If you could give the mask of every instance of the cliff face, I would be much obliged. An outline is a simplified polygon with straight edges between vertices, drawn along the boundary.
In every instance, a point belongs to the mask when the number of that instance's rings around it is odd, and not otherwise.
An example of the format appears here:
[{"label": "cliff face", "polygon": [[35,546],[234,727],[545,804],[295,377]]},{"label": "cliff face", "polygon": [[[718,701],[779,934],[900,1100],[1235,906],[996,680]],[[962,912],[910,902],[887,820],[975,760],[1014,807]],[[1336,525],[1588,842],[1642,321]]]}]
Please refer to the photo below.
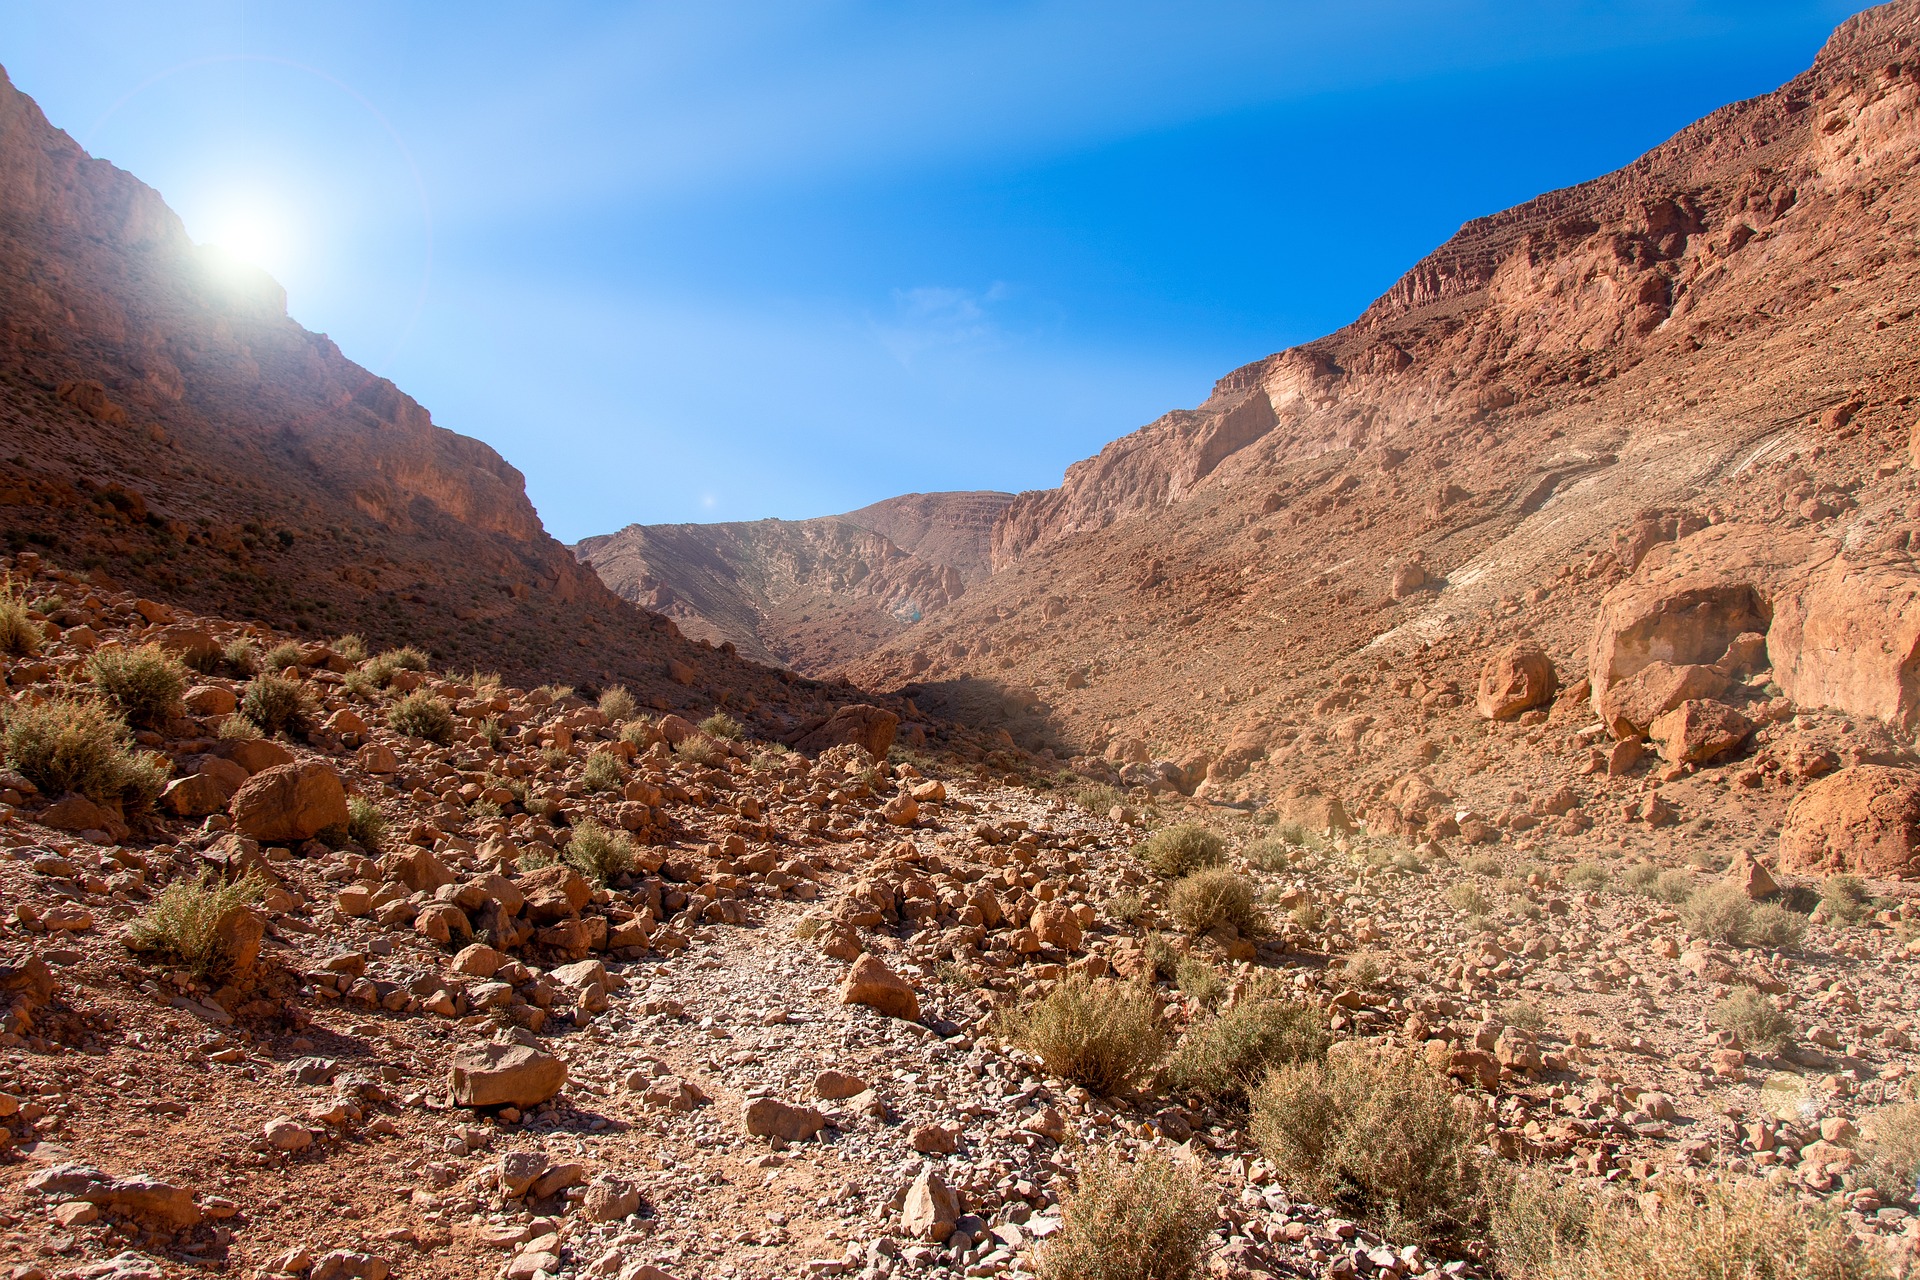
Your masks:
[{"label": "cliff face", "polygon": [[128,174],[85,153],[0,75],[0,537],[210,613],[251,616],[314,633],[364,632],[374,644],[423,643],[446,662],[499,668],[511,677],[597,684],[619,679],[676,701],[696,695],[664,678],[669,659],[698,668],[706,702],[722,686],[786,696],[773,675],[682,640],[668,621],[622,602],[541,527],[518,472],[488,446],[435,425],[423,407],[287,317],[282,290],[262,273],[234,267],[195,247],[159,195]]},{"label": "cliff face", "polygon": [[[1487,806],[1507,804],[1507,791],[1557,787],[1567,766],[1561,735],[1497,753],[1471,704],[1486,655],[1516,641],[1544,649],[1564,686],[1580,693],[1602,598],[1633,583],[1648,549],[1718,523],[1754,528],[1759,542],[1798,530],[1854,552],[1833,575],[1871,573],[1884,608],[1846,607],[1848,619],[1897,617],[1920,579],[1907,557],[1920,502],[1908,451],[1920,397],[1920,0],[1900,0],[1844,23],[1807,72],[1775,92],[1716,111],[1620,171],[1468,225],[1342,331],[1229,373],[1200,408],[1170,414],[1070,468],[1060,489],[1017,496],[992,530],[993,576],[849,670],[851,675],[1071,752],[1185,762],[1184,779],[1257,795],[1317,783],[1364,809],[1412,772]],[[1896,690],[1867,691],[1870,673],[1802,652],[1833,627],[1795,624],[1766,639],[1781,685],[1812,708],[1908,707]],[[1755,629],[1777,618],[1832,617],[1853,579],[1802,590],[1786,572],[1753,591]],[[1897,633],[1847,641],[1907,653]],[[1557,724],[1596,714],[1575,701]]]},{"label": "cliff face", "polygon": [[905,495],[844,515],[797,521],[635,526],[582,541],[574,550],[619,595],[674,619],[686,634],[717,643],[731,640],[747,656],[809,672],[835,671],[950,604],[989,572],[989,542],[994,521],[1012,495],[975,492]]}]

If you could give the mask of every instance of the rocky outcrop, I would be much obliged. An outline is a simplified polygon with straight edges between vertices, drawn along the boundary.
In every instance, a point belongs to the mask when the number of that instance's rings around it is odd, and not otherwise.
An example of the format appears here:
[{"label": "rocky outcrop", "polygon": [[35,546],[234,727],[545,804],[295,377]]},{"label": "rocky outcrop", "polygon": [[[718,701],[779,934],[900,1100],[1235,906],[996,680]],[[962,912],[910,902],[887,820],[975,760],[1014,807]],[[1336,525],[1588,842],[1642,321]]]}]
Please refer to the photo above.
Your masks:
[{"label": "rocky outcrop", "polygon": [[1908,733],[1920,726],[1920,566],[1903,537],[1883,539],[1879,547],[1844,551],[1813,573],[1804,587],[1782,597],[1768,636],[1768,649],[1777,679],[1787,695],[1800,705],[1836,708],[1879,718]]},{"label": "rocky outcrop", "polygon": [[1920,874],[1920,770],[1863,764],[1815,780],[1796,796],[1787,813],[1778,844],[1778,865],[1786,872],[1820,875],[1846,873],[1880,877],[1910,878]]}]

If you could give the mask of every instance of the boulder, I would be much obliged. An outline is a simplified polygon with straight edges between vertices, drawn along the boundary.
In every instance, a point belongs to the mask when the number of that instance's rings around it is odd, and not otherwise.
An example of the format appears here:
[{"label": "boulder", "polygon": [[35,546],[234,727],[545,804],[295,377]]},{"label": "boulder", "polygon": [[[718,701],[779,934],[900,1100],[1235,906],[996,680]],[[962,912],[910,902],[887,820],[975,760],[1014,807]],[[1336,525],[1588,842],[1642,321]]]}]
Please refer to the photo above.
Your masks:
[{"label": "boulder", "polygon": [[1664,759],[1675,764],[1696,764],[1709,762],[1739,747],[1753,731],[1753,723],[1739,711],[1722,703],[1698,699],[1690,699],[1658,717],[1650,727],[1650,736]]},{"label": "boulder", "polygon": [[1732,681],[1717,667],[1703,664],[1677,665],[1658,659],[1611,686],[1595,704],[1603,720],[1616,740],[1646,736],[1655,720],[1688,700],[1717,698],[1729,689]]},{"label": "boulder", "polygon": [[158,803],[160,808],[177,816],[190,817],[201,817],[218,811],[225,806],[231,793],[213,776],[207,773],[197,773],[186,777],[173,779],[163,790]]},{"label": "boulder", "polygon": [[346,828],[348,821],[347,797],[338,772],[321,760],[272,766],[255,774],[233,795],[229,809],[236,831],[264,843],[290,843],[311,839],[324,831]]},{"label": "boulder", "polygon": [[1868,876],[1910,878],[1920,873],[1920,770],[1877,765],[1862,765],[1837,771],[1808,784],[1790,803],[1779,838],[1777,864],[1782,871],[1805,874],[1855,873]]},{"label": "boulder", "polygon": [[532,1150],[517,1150],[503,1154],[497,1162],[496,1171],[501,1188],[507,1199],[517,1199],[525,1194],[550,1166],[549,1157],[543,1152]]},{"label": "boulder", "polygon": [[592,888],[573,868],[561,863],[555,863],[527,873],[520,878],[518,886],[524,897],[524,907],[535,924],[546,924],[577,917],[591,899]]},{"label": "boulder", "polygon": [[189,689],[183,696],[182,702],[186,711],[194,716],[212,717],[230,715],[237,708],[237,696],[230,690],[221,686],[201,685]]},{"label": "boulder", "polygon": [[631,1182],[610,1174],[603,1174],[589,1185],[581,1202],[582,1210],[588,1220],[596,1222],[612,1222],[625,1218],[639,1210],[642,1198],[639,1188]]},{"label": "boulder", "polygon": [[1760,900],[1770,897],[1779,892],[1779,886],[1769,872],[1748,852],[1740,851],[1733,859],[1725,878],[1730,883],[1739,888],[1752,900]]},{"label": "boulder", "polygon": [[743,1107],[743,1122],[747,1133],[753,1136],[776,1137],[789,1142],[803,1141],[812,1137],[827,1125],[825,1118],[817,1109],[783,1102],[764,1096],[748,1100]]},{"label": "boulder", "polygon": [[1834,708],[1854,714],[1874,716],[1909,734],[1920,726],[1920,560],[1904,545],[1851,547],[1824,565],[1801,590],[1781,596],[1766,642],[1776,681],[1797,706]]},{"label": "boulder", "polygon": [[45,826],[58,830],[77,832],[92,830],[112,830],[119,822],[119,817],[110,810],[87,797],[76,793],[68,793],[36,815],[36,820]]},{"label": "boulder", "polygon": [[928,1165],[909,1187],[902,1205],[902,1233],[912,1238],[939,1242],[947,1239],[952,1233],[960,1214],[960,1202],[957,1193]]},{"label": "boulder", "polygon": [[265,738],[247,739],[223,739],[216,749],[219,755],[233,762],[251,776],[273,767],[292,763],[294,758],[291,752],[279,744]]},{"label": "boulder", "polygon": [[843,1004],[859,1004],[868,1006],[888,1016],[916,1022],[920,1014],[918,997],[912,986],[889,969],[886,964],[871,954],[862,954],[853,964],[841,988],[840,997]]},{"label": "boulder", "polygon": [[893,745],[900,720],[893,712],[867,704],[854,704],[840,707],[827,719],[803,732],[792,745],[796,750],[816,754],[836,746],[849,744],[860,746],[876,759],[884,760]]},{"label": "boulder", "polygon": [[1540,647],[1515,643],[1488,659],[1480,675],[1476,707],[1482,717],[1494,720],[1510,719],[1550,702],[1558,688],[1556,671],[1550,658]]},{"label": "boulder", "polygon": [[510,1105],[523,1108],[533,1107],[557,1094],[566,1080],[566,1067],[558,1058],[525,1045],[492,1043],[462,1047],[452,1055],[449,1079],[455,1105],[480,1108]]}]

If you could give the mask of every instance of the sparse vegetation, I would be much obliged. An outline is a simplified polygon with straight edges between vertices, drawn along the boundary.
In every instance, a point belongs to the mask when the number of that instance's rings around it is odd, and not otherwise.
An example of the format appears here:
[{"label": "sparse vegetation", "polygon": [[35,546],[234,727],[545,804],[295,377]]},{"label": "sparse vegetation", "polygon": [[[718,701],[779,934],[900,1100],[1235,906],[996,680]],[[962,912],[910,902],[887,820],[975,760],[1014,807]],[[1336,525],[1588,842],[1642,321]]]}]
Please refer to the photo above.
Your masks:
[{"label": "sparse vegetation", "polygon": [[604,885],[632,868],[634,855],[633,846],[624,833],[612,831],[595,822],[583,822],[574,828],[564,851],[564,860],[583,876],[597,885]]},{"label": "sparse vegetation", "polygon": [[1687,902],[1696,891],[1697,879],[1692,873],[1678,869],[1668,869],[1658,873],[1652,882],[1644,891],[1651,897],[1659,901],[1675,905]]},{"label": "sparse vegetation", "polygon": [[1244,935],[1259,932],[1261,921],[1255,902],[1253,885],[1245,877],[1224,868],[1215,867],[1186,875],[1175,884],[1169,898],[1169,912],[1178,925],[1191,934],[1203,934],[1224,926],[1230,926]]},{"label": "sparse vegetation", "polygon": [[304,682],[276,674],[264,673],[251,678],[243,691],[238,712],[267,735],[304,732],[318,715],[312,695]]},{"label": "sparse vegetation", "polygon": [[640,716],[629,720],[622,725],[619,732],[619,739],[643,751],[654,741],[658,740],[657,725],[650,717]]},{"label": "sparse vegetation", "polygon": [[1103,911],[1107,918],[1117,924],[1129,926],[1137,922],[1145,908],[1145,903],[1141,895],[1130,890],[1123,890],[1110,895],[1103,905]]},{"label": "sparse vegetation", "polygon": [[260,670],[272,673],[283,673],[288,668],[296,668],[302,665],[303,645],[289,641],[277,644],[266,651],[260,660]]},{"label": "sparse vegetation", "polygon": [[1744,1046],[1766,1052],[1777,1047],[1793,1033],[1792,1019],[1767,995],[1748,987],[1737,987],[1711,1009],[1710,1020],[1717,1027],[1733,1032]]},{"label": "sparse vegetation", "polygon": [[1654,885],[1661,873],[1659,868],[1652,863],[1638,862],[1629,865],[1621,874],[1621,880],[1630,890],[1651,896]]},{"label": "sparse vegetation", "polygon": [[1146,1073],[1159,1060],[1163,1045],[1162,1023],[1150,993],[1137,986],[1108,981],[1094,983],[1076,974],[1055,985],[1047,995],[1004,1016],[1009,1039],[1036,1055],[1050,1073],[1100,1094],[1115,1094]]},{"label": "sparse vegetation", "polygon": [[534,692],[543,696],[551,702],[558,702],[575,697],[576,689],[571,685],[550,683],[537,686]]},{"label": "sparse vegetation", "polygon": [[597,701],[598,710],[613,724],[623,724],[633,719],[639,712],[639,702],[625,686],[615,685],[605,690]]},{"label": "sparse vegetation", "polygon": [[1587,1192],[1557,1185],[1549,1174],[1526,1170],[1503,1180],[1490,1197],[1490,1236],[1495,1250],[1496,1274],[1507,1280],[1551,1280],[1557,1262],[1584,1247],[1593,1213],[1593,1199]]},{"label": "sparse vegetation", "polygon": [[1500,1022],[1537,1035],[1545,1030],[1546,1018],[1539,1005],[1528,999],[1519,999],[1503,1005],[1500,1010]]},{"label": "sparse vegetation", "polygon": [[745,734],[744,728],[739,721],[724,711],[717,710],[697,725],[702,732],[716,739],[732,741],[741,739]]},{"label": "sparse vegetation", "polygon": [[1843,874],[1829,877],[1822,882],[1820,889],[1820,901],[1826,917],[1839,925],[1857,924],[1869,918],[1874,910],[1872,894],[1865,880],[1857,875]]},{"label": "sparse vegetation", "polygon": [[370,800],[362,796],[351,796],[348,801],[348,837],[369,851],[380,851],[386,829],[386,820],[380,809]]},{"label": "sparse vegetation", "polygon": [[386,688],[391,684],[396,673],[403,670],[425,673],[429,665],[426,654],[410,646],[385,651],[362,662],[360,670],[380,688]]},{"label": "sparse vegetation", "polygon": [[1746,938],[1748,945],[1779,949],[1799,949],[1804,943],[1808,927],[1807,918],[1778,903],[1764,902],[1754,906],[1750,919]]},{"label": "sparse vegetation", "polygon": [[488,716],[480,721],[476,727],[489,749],[497,752],[505,749],[508,741],[506,729],[498,716]]},{"label": "sparse vegetation", "polygon": [[95,650],[87,659],[86,670],[95,688],[113,705],[130,724],[149,726],[158,724],[179,706],[189,676],[183,662],[156,644],[148,644],[134,648],[108,647]]},{"label": "sparse vegetation", "polygon": [[251,676],[260,670],[260,652],[257,644],[250,639],[240,638],[230,642],[223,647],[220,660],[230,670],[240,676]]},{"label": "sparse vegetation", "polygon": [[674,749],[677,756],[692,763],[710,765],[719,760],[723,752],[715,740],[703,734],[694,734],[684,739]]},{"label": "sparse vegetation", "polygon": [[1470,916],[1481,916],[1490,913],[1493,906],[1483,891],[1471,882],[1462,881],[1451,886],[1447,891],[1445,896],[1450,905]]},{"label": "sparse vegetation", "polygon": [[389,710],[387,718],[389,726],[397,732],[445,746],[452,742],[454,731],[452,710],[446,700],[423,689],[414,691],[397,701]]},{"label": "sparse vegetation", "polygon": [[603,792],[618,790],[623,786],[622,770],[618,759],[612,752],[598,751],[588,757],[583,774],[583,781],[589,790]]},{"label": "sparse vegetation", "polygon": [[220,739],[228,741],[255,740],[262,738],[264,734],[258,725],[241,713],[236,712],[223,718],[219,724],[217,732]]},{"label": "sparse vegetation", "polygon": [[1456,1238],[1477,1224],[1484,1216],[1484,1175],[1475,1149],[1480,1133],[1456,1105],[1452,1086],[1415,1056],[1391,1051],[1371,1053],[1356,1047],[1326,1058],[1277,1067],[1254,1094],[1251,1134],[1285,1181],[1325,1205],[1334,1206],[1397,1238],[1427,1241]]},{"label": "sparse vegetation", "polygon": [[1038,1269],[1041,1280],[1189,1280],[1198,1273],[1213,1221],[1213,1196],[1196,1175],[1160,1152],[1146,1149],[1132,1156],[1106,1149],[1082,1162],[1075,1190],[1064,1200],[1060,1232],[1041,1250]]},{"label": "sparse vegetation", "polygon": [[1173,980],[1182,993],[1207,1007],[1213,1006],[1226,994],[1227,986],[1218,969],[1201,957],[1190,953],[1180,953],[1173,963]]},{"label": "sparse vegetation", "polygon": [[369,657],[369,650],[365,639],[357,634],[350,633],[338,637],[333,641],[331,646],[335,653],[348,662],[358,664],[364,662]]},{"label": "sparse vegetation", "polygon": [[202,977],[217,979],[227,976],[234,962],[220,927],[230,913],[248,907],[263,896],[268,882],[254,873],[235,881],[223,882],[211,872],[197,882],[181,879],[168,885],[126,929],[127,944],[132,950],[160,955]]},{"label": "sparse vegetation", "polygon": [[1717,883],[1694,890],[1683,902],[1680,913],[1683,922],[1693,936],[1727,944],[1738,944],[1745,940],[1751,923],[1752,903],[1743,890],[1733,884]]},{"label": "sparse vegetation", "polygon": [[1322,1013],[1284,997],[1276,990],[1257,990],[1247,994],[1214,1017],[1187,1030],[1168,1066],[1168,1080],[1176,1090],[1217,1098],[1244,1098],[1274,1066],[1323,1060],[1330,1040]]},{"label": "sparse vegetation", "polygon": [[1078,787],[1072,791],[1072,799],[1088,812],[1101,817],[1107,816],[1113,808],[1126,806],[1127,798],[1124,792],[1110,785],[1090,783]]},{"label": "sparse vegetation", "polygon": [[162,756],[134,750],[128,726],[101,702],[89,699],[53,698],[41,703],[16,705],[7,711],[5,722],[6,761],[49,797],[75,791],[99,802],[151,803],[164,788],[170,767]]},{"label": "sparse vegetation", "polygon": [[1903,1103],[1879,1107],[1866,1116],[1861,1126],[1868,1178],[1887,1195],[1901,1199],[1912,1194],[1920,1177],[1920,1104]]},{"label": "sparse vegetation", "polygon": [[1245,854],[1250,863],[1264,871],[1275,872],[1284,870],[1291,866],[1296,855],[1296,849],[1283,840],[1269,837],[1254,842],[1246,848]]},{"label": "sparse vegetation", "polygon": [[1500,859],[1495,855],[1483,853],[1472,856],[1464,861],[1463,868],[1471,874],[1489,879],[1500,877],[1504,872],[1504,867]]},{"label": "sparse vegetation", "polygon": [[1341,972],[1346,982],[1358,990],[1370,990],[1380,985],[1386,973],[1385,962],[1379,954],[1371,950],[1361,950],[1346,956]]},{"label": "sparse vegetation", "polygon": [[1603,889],[1607,886],[1611,878],[1608,869],[1600,863],[1591,861],[1583,861],[1568,869],[1564,878],[1566,884],[1570,889],[1589,890],[1595,891]]},{"label": "sparse vegetation", "polygon": [[1178,824],[1155,831],[1135,849],[1136,854],[1163,878],[1178,879],[1199,870],[1219,865],[1225,860],[1226,846],[1220,836],[1197,824]]},{"label": "sparse vegetation", "polygon": [[0,653],[13,657],[28,657],[38,653],[44,640],[44,633],[40,624],[34,620],[29,608],[9,578],[0,594]]}]

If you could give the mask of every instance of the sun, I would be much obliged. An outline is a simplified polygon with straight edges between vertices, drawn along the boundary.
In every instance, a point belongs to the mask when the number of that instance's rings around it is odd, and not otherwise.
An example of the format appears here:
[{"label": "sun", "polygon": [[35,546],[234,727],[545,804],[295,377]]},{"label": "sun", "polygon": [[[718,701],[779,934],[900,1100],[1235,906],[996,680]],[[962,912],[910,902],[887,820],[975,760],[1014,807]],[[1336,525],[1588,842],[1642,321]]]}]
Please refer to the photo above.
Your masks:
[{"label": "sun", "polygon": [[236,200],[217,211],[211,220],[207,242],[235,260],[264,269],[271,269],[282,262],[290,245],[287,225],[283,216],[270,204],[261,200]]}]

